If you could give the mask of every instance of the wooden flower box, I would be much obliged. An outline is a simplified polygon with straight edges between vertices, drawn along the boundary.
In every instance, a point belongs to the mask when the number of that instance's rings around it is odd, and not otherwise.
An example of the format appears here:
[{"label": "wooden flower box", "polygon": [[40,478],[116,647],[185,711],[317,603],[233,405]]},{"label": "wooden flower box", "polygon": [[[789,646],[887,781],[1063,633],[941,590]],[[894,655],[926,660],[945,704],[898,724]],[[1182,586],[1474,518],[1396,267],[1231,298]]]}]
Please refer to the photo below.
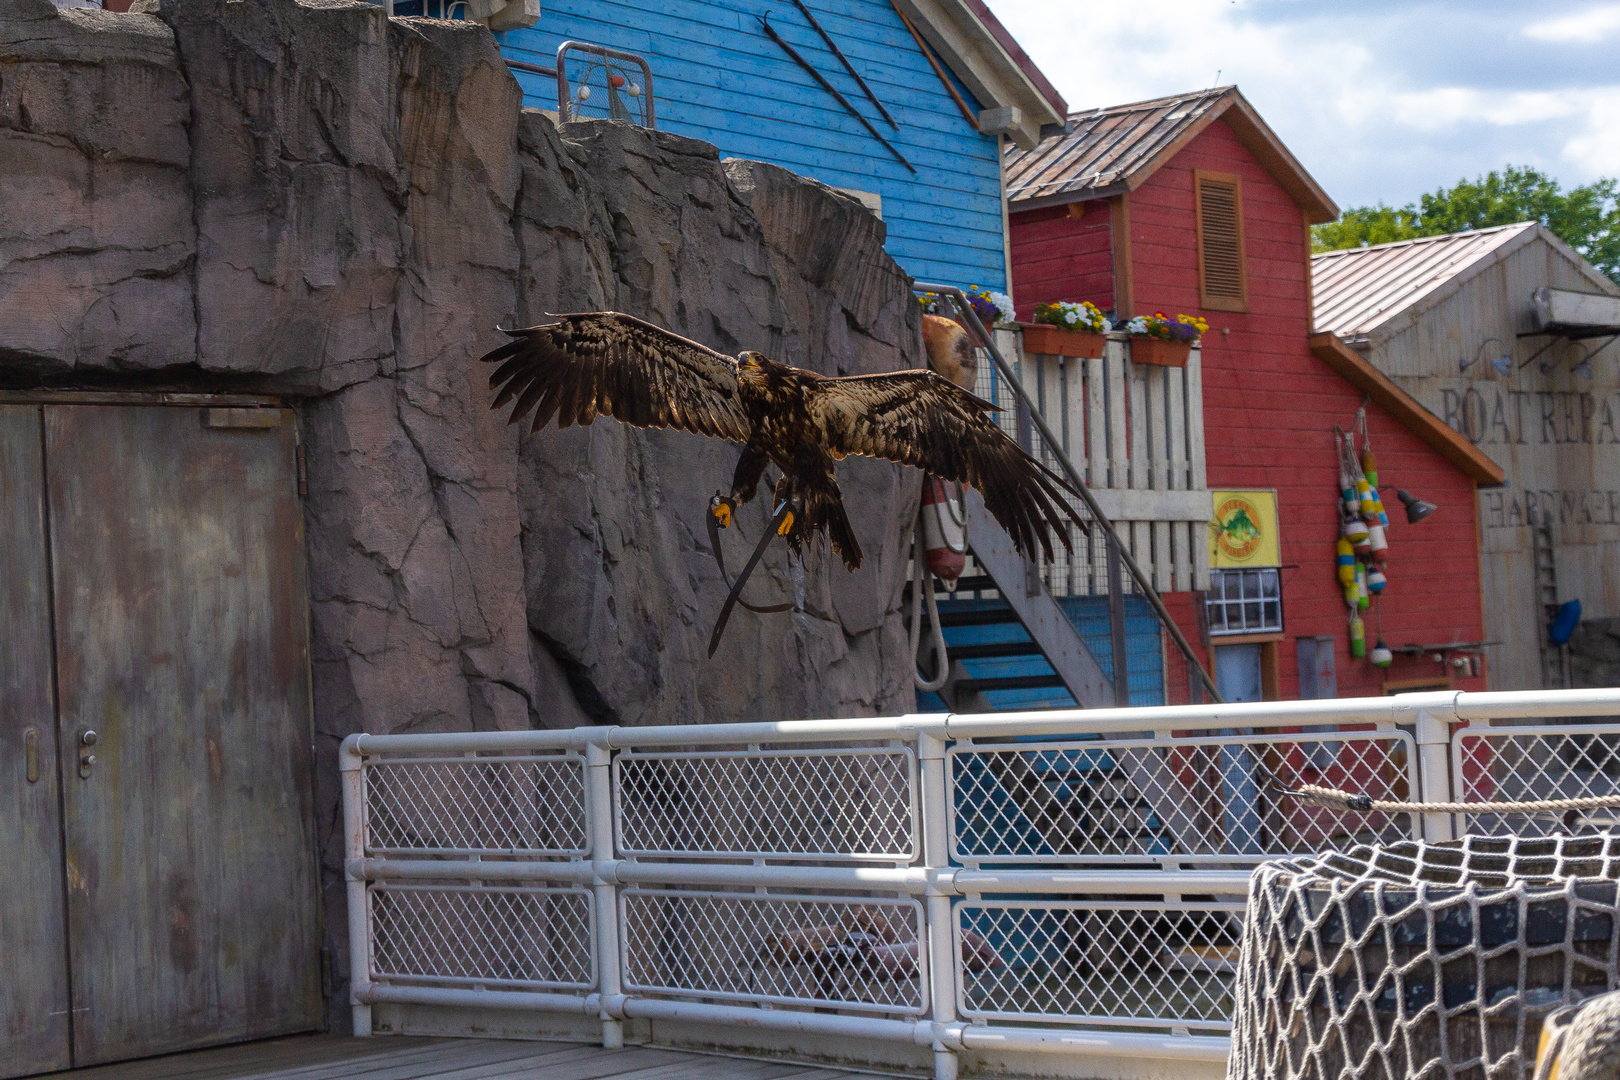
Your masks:
[{"label": "wooden flower box", "polygon": [[1130,340],[1131,350],[1131,358],[1135,363],[1169,367],[1186,367],[1191,349],[1190,344],[1134,335]]},{"label": "wooden flower box", "polygon": [[1024,351],[1030,354],[1085,358],[1099,358],[1103,356],[1106,339],[1104,335],[1087,331],[1071,331],[1050,324],[1020,323],[1024,336]]}]

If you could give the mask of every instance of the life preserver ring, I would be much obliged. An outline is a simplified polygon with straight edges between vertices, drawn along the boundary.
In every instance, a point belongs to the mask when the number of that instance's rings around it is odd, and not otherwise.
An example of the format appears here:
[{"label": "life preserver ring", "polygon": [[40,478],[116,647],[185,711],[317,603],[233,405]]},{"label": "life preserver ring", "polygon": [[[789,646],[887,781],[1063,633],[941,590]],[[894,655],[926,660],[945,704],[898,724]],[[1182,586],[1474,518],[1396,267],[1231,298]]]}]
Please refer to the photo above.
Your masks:
[{"label": "life preserver ring", "polygon": [[967,548],[963,516],[959,507],[951,501],[945,482],[931,475],[926,475],[922,491],[922,516],[926,565],[933,575],[948,583],[954,583],[965,569]]}]

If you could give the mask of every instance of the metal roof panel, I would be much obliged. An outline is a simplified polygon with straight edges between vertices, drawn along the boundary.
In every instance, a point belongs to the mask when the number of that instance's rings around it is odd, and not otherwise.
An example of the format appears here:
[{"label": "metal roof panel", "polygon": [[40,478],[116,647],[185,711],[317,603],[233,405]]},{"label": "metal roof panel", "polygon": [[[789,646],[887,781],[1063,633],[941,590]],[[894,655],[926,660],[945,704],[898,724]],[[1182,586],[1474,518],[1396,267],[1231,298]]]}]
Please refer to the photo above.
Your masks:
[{"label": "metal roof panel", "polygon": [[1312,289],[1315,331],[1332,333],[1347,341],[1364,337],[1376,327],[1450,283],[1537,224],[1524,222],[1510,225],[1316,254],[1312,258]]}]

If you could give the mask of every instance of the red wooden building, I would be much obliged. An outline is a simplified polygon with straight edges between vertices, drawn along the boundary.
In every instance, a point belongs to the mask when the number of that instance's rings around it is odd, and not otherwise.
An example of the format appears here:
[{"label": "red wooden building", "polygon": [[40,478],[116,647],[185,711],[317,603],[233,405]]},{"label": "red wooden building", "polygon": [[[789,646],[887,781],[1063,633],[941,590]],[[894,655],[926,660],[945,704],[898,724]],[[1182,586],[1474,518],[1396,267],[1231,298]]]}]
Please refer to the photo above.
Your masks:
[{"label": "red wooden building", "polygon": [[[1420,686],[1484,689],[1476,486],[1501,484],[1503,474],[1486,457],[1331,335],[1312,335],[1309,226],[1335,218],[1338,209],[1233,86],[1070,115],[1066,133],[1030,151],[1010,150],[1007,170],[1014,297],[1021,319],[1041,302],[1089,300],[1121,319],[1157,311],[1200,315],[1211,324],[1201,348],[1203,424],[1209,489],[1276,489],[1281,546],[1277,567],[1212,571],[1209,593],[1166,593],[1165,600],[1193,644],[1214,666],[1226,697],[1364,696]],[[1412,525],[1389,489],[1389,585],[1365,617],[1368,648],[1379,634],[1397,653],[1387,670],[1349,656],[1347,611],[1335,570],[1338,476],[1332,427],[1350,427],[1364,398],[1382,484],[1398,485],[1440,509]],[[1226,623],[1220,598],[1235,587],[1281,598],[1236,628]],[[1187,700],[1186,669],[1172,660],[1166,673],[1169,703]]]}]

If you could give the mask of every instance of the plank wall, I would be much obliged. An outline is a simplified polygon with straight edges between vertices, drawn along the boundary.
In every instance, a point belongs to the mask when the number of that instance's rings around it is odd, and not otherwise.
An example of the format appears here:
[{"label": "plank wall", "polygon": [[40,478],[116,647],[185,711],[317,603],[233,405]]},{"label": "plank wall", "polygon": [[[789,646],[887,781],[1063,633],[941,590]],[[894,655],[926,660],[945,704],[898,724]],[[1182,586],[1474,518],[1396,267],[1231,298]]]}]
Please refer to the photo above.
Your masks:
[{"label": "plank wall", "polygon": [[[1032,318],[1035,305],[1056,300],[1089,301],[1107,311],[1115,306],[1110,204],[1106,198],[1012,214],[1010,221],[1014,292],[1019,318],[1026,321]],[[1071,214],[1071,206],[1082,216]]]},{"label": "plank wall", "polygon": [[[1486,636],[1504,643],[1492,651],[1492,689],[1539,689],[1541,613],[1535,589],[1531,522],[1551,519],[1560,600],[1580,599],[1585,619],[1620,617],[1620,342],[1595,357],[1590,380],[1572,373],[1585,351],[1580,346],[1560,345],[1523,367],[1547,339],[1515,337],[1533,327],[1529,297],[1541,285],[1595,293],[1603,287],[1548,241],[1536,235],[1462,283],[1451,295],[1372,332],[1368,358],[1504,468],[1509,485],[1479,494],[1485,566]],[[1514,374],[1503,378],[1490,363],[1505,347],[1514,360]]]},{"label": "plank wall", "polygon": [[[1335,573],[1338,475],[1331,427],[1352,424],[1362,395],[1309,352],[1308,250],[1302,210],[1223,123],[1217,120],[1130,196],[1131,260],[1137,312],[1200,313],[1212,326],[1203,343],[1203,400],[1208,483],[1211,488],[1276,488],[1280,504],[1284,625],[1278,660],[1281,696],[1298,697],[1295,638],[1331,634],[1335,642],[1339,695],[1381,695],[1385,681],[1450,675],[1429,658],[1398,658],[1387,672],[1348,657],[1347,614]],[[1388,644],[1478,641],[1483,637],[1475,495],[1471,480],[1376,406],[1369,406],[1369,424],[1383,482],[1397,482],[1442,508],[1419,526],[1406,525],[1398,502],[1391,514],[1389,585],[1377,608]],[[1241,175],[1250,310],[1245,313],[1201,311],[1198,305],[1193,177],[1195,168]],[[1166,597],[1191,641],[1199,638],[1191,593]],[[1170,702],[1186,701],[1185,666],[1173,659],[1167,671]],[[1458,688],[1484,689],[1484,679],[1458,678]],[[1365,615],[1369,647],[1377,632],[1374,614]],[[1081,292],[1047,299],[1092,299]]]},{"label": "plank wall", "polygon": [[[649,7],[606,0],[546,0],[538,26],[496,35],[506,57],[552,67],[558,44],[570,38],[642,54],[653,68],[658,128],[715,144],[721,154],[771,162],[830,185],[878,193],[888,234],[887,249],[910,274],[921,279],[1001,289],[1006,288],[998,142],[971,129],[887,0],[816,0],[808,6],[898,122],[898,131],[887,124],[793,5],[759,0],[667,0]],[[826,77],[919,171],[913,175],[763,32],[757,17],[770,11],[772,27]],[[527,106],[556,110],[555,80],[517,72]],[[606,97],[598,71],[586,116],[602,116]],[[956,87],[975,113],[981,107],[959,82]],[[585,64],[582,54],[570,54],[570,75]]]}]

